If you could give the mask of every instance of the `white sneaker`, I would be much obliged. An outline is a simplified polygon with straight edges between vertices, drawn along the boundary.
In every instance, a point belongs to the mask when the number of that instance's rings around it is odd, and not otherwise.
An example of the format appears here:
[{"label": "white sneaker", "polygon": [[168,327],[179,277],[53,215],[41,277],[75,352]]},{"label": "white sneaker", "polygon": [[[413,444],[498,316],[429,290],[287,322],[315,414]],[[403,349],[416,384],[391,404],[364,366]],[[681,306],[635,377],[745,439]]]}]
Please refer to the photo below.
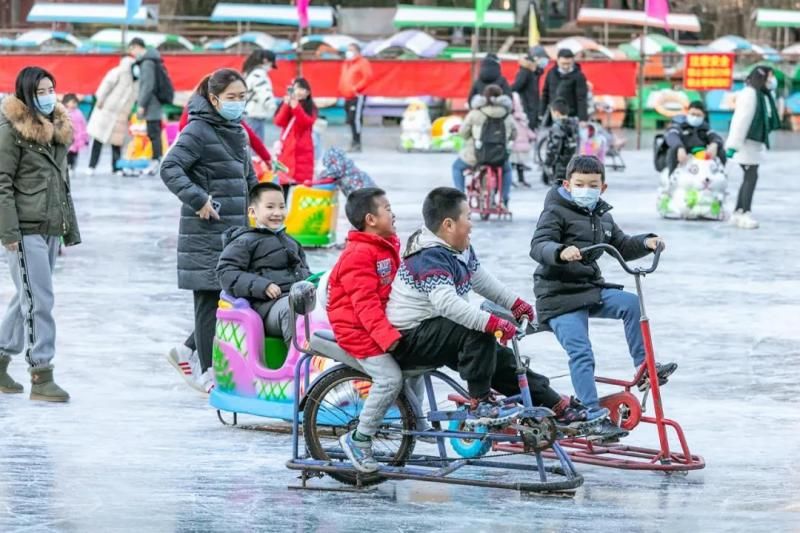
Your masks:
[{"label": "white sneaker", "polygon": [[149,165],[145,171],[146,174],[152,176],[156,175],[159,171],[160,167],[160,161],[158,160],[153,160],[151,164]]},{"label": "white sneaker", "polygon": [[742,229],[757,229],[759,226],[759,222],[752,218],[750,212],[745,212],[739,218],[737,226]]},{"label": "white sneaker", "polygon": [[738,228],[739,222],[744,212],[740,209],[738,209],[732,213],[730,217],[729,222],[732,226],[737,226]]},{"label": "white sneaker", "polygon": [[117,170],[112,174],[117,177],[123,177],[125,174],[123,170]]},{"label": "white sneaker", "polygon": [[171,349],[167,355],[167,359],[170,363],[181,375],[189,386],[201,392],[206,392],[205,386],[198,382],[198,377],[201,376],[199,360],[197,354],[182,344]]},{"label": "white sneaker", "polygon": [[90,167],[84,170],[84,175],[89,177],[94,176],[95,172],[95,169]]},{"label": "white sneaker", "polygon": [[202,373],[197,381],[197,385],[202,386],[202,391],[206,394],[210,394],[215,387],[215,382],[213,376],[212,369],[209,369]]}]

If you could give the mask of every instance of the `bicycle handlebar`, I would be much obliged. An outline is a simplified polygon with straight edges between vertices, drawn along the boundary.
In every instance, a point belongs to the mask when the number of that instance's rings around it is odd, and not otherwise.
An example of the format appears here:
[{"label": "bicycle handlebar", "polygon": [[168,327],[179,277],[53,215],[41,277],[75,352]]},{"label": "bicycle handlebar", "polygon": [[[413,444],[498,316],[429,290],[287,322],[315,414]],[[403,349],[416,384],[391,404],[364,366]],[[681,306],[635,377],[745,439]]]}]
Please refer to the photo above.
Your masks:
[{"label": "bicycle handlebar", "polygon": [[608,244],[602,243],[579,249],[582,256],[590,252],[597,250],[602,250],[613,256],[619,263],[625,272],[632,275],[643,275],[653,273],[657,268],[661,254],[664,248],[663,244],[659,243],[654,253],[653,261],[650,267],[645,269],[640,267],[631,268],[616,248]]}]

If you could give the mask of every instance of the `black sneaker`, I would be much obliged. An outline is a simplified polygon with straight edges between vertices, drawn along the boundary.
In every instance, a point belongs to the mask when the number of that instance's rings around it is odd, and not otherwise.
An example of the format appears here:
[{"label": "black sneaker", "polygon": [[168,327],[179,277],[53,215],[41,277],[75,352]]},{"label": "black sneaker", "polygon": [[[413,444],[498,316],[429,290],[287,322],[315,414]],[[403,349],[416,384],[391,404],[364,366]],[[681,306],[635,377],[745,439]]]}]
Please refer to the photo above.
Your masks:
[{"label": "black sneaker", "polygon": [[505,424],[513,420],[518,414],[520,410],[517,406],[505,406],[495,401],[490,397],[479,399],[472,399],[468,408],[468,412],[470,416],[465,422],[465,426],[472,427],[476,425],[497,426]]},{"label": "black sneaker", "polygon": [[[662,386],[668,382],[668,378],[676,371],[678,367],[677,363],[672,362],[668,363],[655,363],[657,373],[659,380],[659,386]],[[649,377],[647,372],[645,372],[637,384],[638,390],[642,392],[646,390],[650,387]]]},{"label": "black sneaker", "polygon": [[352,143],[348,151],[350,153],[361,153],[362,151],[362,147],[360,143]]},{"label": "black sneaker", "polygon": [[596,443],[608,444],[617,442],[622,438],[626,437],[629,433],[612,422],[609,419],[605,419],[597,425],[593,427],[586,437],[589,440]]},{"label": "black sneaker", "polygon": [[561,412],[557,414],[555,421],[557,427],[562,433],[575,436],[588,431],[593,427],[598,425],[608,418],[609,410],[605,408],[590,409],[585,406],[575,397],[571,397],[568,404]]}]

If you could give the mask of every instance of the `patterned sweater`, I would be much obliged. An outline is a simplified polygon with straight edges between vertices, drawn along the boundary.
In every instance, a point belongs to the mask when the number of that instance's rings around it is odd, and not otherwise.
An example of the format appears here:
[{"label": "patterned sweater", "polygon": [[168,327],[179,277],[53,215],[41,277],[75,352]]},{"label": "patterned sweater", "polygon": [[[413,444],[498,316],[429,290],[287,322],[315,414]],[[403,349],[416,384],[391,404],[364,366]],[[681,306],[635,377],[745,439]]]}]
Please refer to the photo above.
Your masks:
[{"label": "patterned sweater", "polygon": [[472,247],[463,252],[458,252],[430,231],[423,229],[412,235],[395,279],[386,311],[388,319],[395,328],[401,331],[415,328],[422,322],[431,318],[444,317],[471,329],[483,331],[491,315],[468,303],[468,296],[471,290],[505,308],[510,309],[518,296],[504,286],[481,266]]}]

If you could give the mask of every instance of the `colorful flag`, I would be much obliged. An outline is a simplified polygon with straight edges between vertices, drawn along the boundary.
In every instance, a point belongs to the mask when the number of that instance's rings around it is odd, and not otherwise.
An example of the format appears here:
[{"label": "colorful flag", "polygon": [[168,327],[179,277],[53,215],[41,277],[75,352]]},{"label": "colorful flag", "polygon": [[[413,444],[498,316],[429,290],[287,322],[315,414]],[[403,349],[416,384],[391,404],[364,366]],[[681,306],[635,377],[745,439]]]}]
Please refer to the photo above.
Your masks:
[{"label": "colorful flag", "polygon": [[308,15],[310,0],[297,0],[296,4],[300,28],[307,28],[309,25],[309,13]]},{"label": "colorful flag", "polygon": [[537,46],[540,42],[540,32],[538,27],[538,23],[537,14],[534,2],[531,2],[529,9],[529,21],[528,34],[529,47]]},{"label": "colorful flag", "polygon": [[667,28],[668,23],[669,5],[668,0],[646,0],[646,7],[645,9],[647,17],[651,17],[662,21],[664,28]]},{"label": "colorful flag", "polygon": [[475,0],[475,26],[480,27],[483,25],[485,12],[487,11],[491,3],[491,0]]}]

